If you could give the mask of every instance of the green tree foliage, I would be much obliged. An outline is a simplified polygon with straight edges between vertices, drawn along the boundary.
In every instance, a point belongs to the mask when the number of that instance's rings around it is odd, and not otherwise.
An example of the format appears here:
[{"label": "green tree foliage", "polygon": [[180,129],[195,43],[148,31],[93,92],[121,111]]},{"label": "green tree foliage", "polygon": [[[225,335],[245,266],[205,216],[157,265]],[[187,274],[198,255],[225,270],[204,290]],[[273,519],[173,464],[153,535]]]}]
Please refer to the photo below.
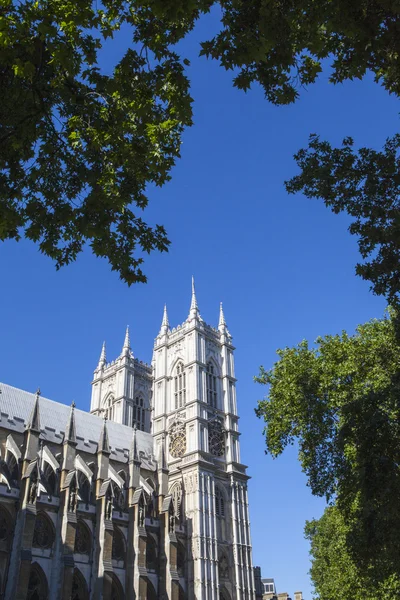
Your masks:
[{"label": "green tree foliage", "polygon": [[[0,240],[19,239],[22,234],[39,244],[41,251],[55,260],[58,267],[73,261],[87,242],[96,255],[106,257],[125,282],[146,281],[142,270],[143,254],[155,250],[166,251],[169,243],[163,226],[149,227],[140,216],[148,202],[147,184],[163,185],[170,176],[170,170],[179,156],[182,132],[192,121],[191,101],[185,69],[188,61],[177,53],[176,44],[190,32],[197,20],[214,5],[221,10],[221,29],[215,37],[202,43],[200,53],[218,60],[225,69],[232,70],[235,87],[246,90],[254,83],[260,84],[269,100],[276,104],[287,104],[296,100],[302,87],[315,81],[325,61],[332,60],[330,80],[334,83],[361,76],[369,69],[389,92],[399,94],[400,37],[398,33],[398,3],[383,1],[287,2],[280,0],[106,0],[96,3],[86,0],[0,0]],[[99,51],[121,26],[131,29],[132,45],[109,75],[101,70]]]},{"label": "green tree foliage", "polygon": [[357,568],[348,549],[347,540],[349,529],[346,525],[342,515],[335,505],[326,508],[324,514],[320,519],[307,522],[305,530],[306,537],[310,542],[310,552],[312,559],[312,565],[310,573],[318,600],[391,600],[400,596],[400,581],[397,574],[388,575],[385,580],[378,583],[368,576],[368,570],[361,570]]},{"label": "green tree foliage", "polygon": [[[161,185],[169,178],[169,172],[179,154],[182,129],[191,123],[191,100],[181,58],[168,47],[171,41],[177,41],[182,33],[178,25],[172,30],[165,28],[159,34],[155,23],[149,48],[147,15],[135,10],[135,3],[107,0],[102,3],[85,0],[44,0],[15,2],[3,0],[0,16],[0,239],[19,238],[22,230],[27,238],[39,243],[41,251],[54,259],[59,267],[75,259],[85,242],[89,241],[94,253],[108,258],[112,266],[127,283],[146,280],[141,268],[143,258],[140,253],[167,249],[169,243],[163,226],[149,227],[139,215],[148,203],[144,188],[149,184]],[[98,55],[101,46],[123,25],[131,25],[133,44],[108,76],[100,70]]]},{"label": "green tree foliage", "polygon": [[335,501],[349,528],[347,538],[350,550],[357,566],[374,571],[379,582],[400,568],[400,501],[400,380],[399,376],[400,344],[392,315],[382,320],[374,320],[358,327],[355,335],[351,336],[344,332],[340,335],[317,338],[316,347],[310,347],[305,340],[296,347],[278,350],[279,359],[270,371],[261,369],[256,381],[269,385],[267,397],[258,403],[257,415],[266,421],[265,433],[267,450],[274,457],[280,455],[286,446],[297,441],[299,445],[299,459],[313,494]]},{"label": "green tree foliage", "polygon": [[353,139],[345,138],[342,148],[333,148],[327,141],[321,141],[317,135],[311,135],[308,149],[302,149],[294,156],[302,172],[286,183],[287,190],[291,193],[302,192],[309,198],[321,198],[334,213],[347,212],[353,220],[349,228],[350,233],[357,235],[360,253],[363,259],[370,259],[356,266],[356,273],[372,283],[372,288],[375,294],[384,295],[392,305],[399,305],[400,299],[400,134],[387,140],[382,151],[365,148],[355,151]]}]

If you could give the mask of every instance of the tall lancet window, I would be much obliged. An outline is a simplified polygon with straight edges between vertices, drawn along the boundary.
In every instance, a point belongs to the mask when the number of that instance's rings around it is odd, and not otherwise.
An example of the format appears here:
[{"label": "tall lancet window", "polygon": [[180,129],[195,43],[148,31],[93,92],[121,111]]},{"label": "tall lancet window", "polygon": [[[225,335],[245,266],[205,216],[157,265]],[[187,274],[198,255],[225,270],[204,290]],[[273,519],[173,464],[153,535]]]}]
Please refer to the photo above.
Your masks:
[{"label": "tall lancet window", "polygon": [[213,365],[210,361],[207,365],[207,403],[211,406],[215,408],[217,407],[217,379],[215,374],[215,370]]},{"label": "tall lancet window", "polygon": [[174,380],[175,409],[181,408],[185,405],[186,401],[186,375],[184,369],[183,363],[178,363],[176,370],[176,374]]},{"label": "tall lancet window", "polygon": [[105,399],[103,406],[103,415],[109,420],[113,420],[114,416],[114,407],[113,405],[114,401],[114,397],[111,395]]},{"label": "tall lancet window", "polygon": [[143,431],[145,430],[145,413],[144,402],[143,398],[137,396],[133,405],[132,422],[133,427],[136,423],[137,428]]}]

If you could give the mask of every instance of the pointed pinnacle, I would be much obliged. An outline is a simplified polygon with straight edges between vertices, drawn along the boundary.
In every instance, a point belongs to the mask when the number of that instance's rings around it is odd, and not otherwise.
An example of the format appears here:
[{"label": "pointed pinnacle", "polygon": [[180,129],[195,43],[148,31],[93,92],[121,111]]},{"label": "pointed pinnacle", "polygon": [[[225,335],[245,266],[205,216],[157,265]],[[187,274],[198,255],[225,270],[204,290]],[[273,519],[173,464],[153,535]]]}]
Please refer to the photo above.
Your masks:
[{"label": "pointed pinnacle", "polygon": [[189,317],[190,318],[200,317],[199,312],[199,310],[196,297],[195,288],[194,277],[192,277],[192,295],[190,308]]},{"label": "pointed pinnacle", "polygon": [[169,328],[169,324],[167,312],[167,308],[166,303],[164,306],[163,317],[159,335],[165,334],[168,332]]},{"label": "pointed pinnacle", "polygon": [[129,326],[127,326],[125,334],[124,342],[122,352],[122,356],[129,356],[130,354],[131,348],[130,343]]},{"label": "pointed pinnacle", "polygon": [[75,416],[74,412],[75,406],[75,402],[73,401],[71,405],[71,408],[68,420],[64,437],[64,443],[66,442],[74,444],[76,443],[76,433]]},{"label": "pointed pinnacle", "polygon": [[40,423],[39,404],[40,390],[38,389],[36,393],[34,403],[30,417],[30,418],[27,425],[27,429],[40,433]]},{"label": "pointed pinnacle", "polygon": [[109,442],[107,427],[107,419],[105,414],[105,416],[101,432],[100,437],[98,448],[98,451],[105,453],[110,453],[110,449]]},{"label": "pointed pinnacle", "polygon": [[106,364],[106,344],[104,340],[102,347],[101,354],[99,360],[98,367],[96,368],[100,369],[103,368]]},{"label": "pointed pinnacle", "polygon": [[227,328],[226,327],[226,323],[224,314],[223,309],[223,305],[221,301],[220,305],[220,309],[219,320],[218,328],[219,330]]},{"label": "pointed pinnacle", "polygon": [[133,434],[131,446],[129,455],[130,461],[138,462],[139,461],[137,447],[137,429],[136,422],[133,429]]}]

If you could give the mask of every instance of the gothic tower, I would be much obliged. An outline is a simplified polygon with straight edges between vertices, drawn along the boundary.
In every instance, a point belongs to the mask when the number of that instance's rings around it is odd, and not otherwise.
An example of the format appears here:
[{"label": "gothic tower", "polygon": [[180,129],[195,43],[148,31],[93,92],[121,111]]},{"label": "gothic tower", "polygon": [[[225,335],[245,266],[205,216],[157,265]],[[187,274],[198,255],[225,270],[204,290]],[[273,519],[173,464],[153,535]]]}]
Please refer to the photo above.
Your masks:
[{"label": "gothic tower", "polygon": [[246,467],[240,461],[240,452],[232,338],[228,330],[221,305],[218,329],[208,326],[200,315],[193,282],[189,316],[184,323],[171,331],[165,307],[160,331],[155,341],[153,356],[153,432],[156,456],[164,456],[169,474],[168,483],[168,497],[172,497],[177,520],[185,521],[188,541],[185,551],[188,566],[187,591],[188,598],[215,600],[230,598],[240,600],[251,600],[255,598],[248,505]]},{"label": "gothic tower", "polygon": [[150,412],[152,380],[152,371],[150,366],[134,358],[131,348],[129,331],[127,327],[121,353],[116,360],[107,364],[106,357],[105,341],[103,345],[98,365],[94,372],[90,412],[99,416],[104,416],[113,421],[133,427],[135,425],[142,431],[150,432],[151,428]]}]

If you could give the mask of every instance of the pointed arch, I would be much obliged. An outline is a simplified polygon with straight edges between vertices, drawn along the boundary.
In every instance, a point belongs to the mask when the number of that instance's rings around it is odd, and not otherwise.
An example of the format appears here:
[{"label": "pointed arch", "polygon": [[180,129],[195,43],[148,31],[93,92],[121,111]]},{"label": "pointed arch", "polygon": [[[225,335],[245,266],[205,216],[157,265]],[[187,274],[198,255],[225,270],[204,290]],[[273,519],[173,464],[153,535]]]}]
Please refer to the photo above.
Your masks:
[{"label": "pointed arch", "polygon": [[4,549],[8,550],[10,547],[12,542],[14,526],[13,525],[13,518],[9,512],[4,506],[0,505],[0,546]]},{"label": "pointed arch", "polygon": [[31,565],[27,594],[25,600],[49,600],[48,595],[48,584],[46,576],[39,564],[36,562]]},{"label": "pointed arch", "polygon": [[74,552],[76,553],[88,555],[90,556],[91,552],[91,546],[92,534],[89,528],[86,524],[82,519],[78,519],[76,527],[75,541]]},{"label": "pointed arch", "polygon": [[88,478],[85,473],[81,469],[76,471],[77,476],[78,490],[78,494],[79,500],[83,502],[87,505],[90,503],[91,497],[91,484]]},{"label": "pointed arch", "polygon": [[147,580],[147,589],[146,600],[157,600],[158,596],[154,587],[152,583],[148,578]]},{"label": "pointed arch", "polygon": [[111,391],[106,394],[102,401],[102,405],[103,415],[107,417],[108,420],[113,420],[114,414],[114,399],[115,401],[114,393]]},{"label": "pointed arch", "polygon": [[148,532],[146,547],[146,566],[148,571],[153,572],[157,572],[158,568],[158,544],[156,536]]},{"label": "pointed arch", "polygon": [[177,362],[174,370],[173,381],[173,409],[177,410],[184,407],[186,404],[186,373],[184,363],[182,360]]},{"label": "pointed arch", "polygon": [[171,378],[174,374],[178,363],[180,363],[184,364],[184,358],[180,353],[179,355],[175,357],[170,366],[169,371],[169,375]]},{"label": "pointed arch", "polygon": [[218,372],[215,361],[211,358],[207,361],[206,370],[206,400],[208,405],[213,408],[218,408]]},{"label": "pointed arch", "polygon": [[85,579],[83,575],[79,569],[75,568],[73,573],[72,590],[70,600],[89,600],[89,593],[87,584]]},{"label": "pointed arch", "polygon": [[176,517],[179,521],[182,514],[183,504],[183,487],[181,481],[175,481],[171,486],[167,495],[171,495],[174,506],[174,509]]},{"label": "pointed arch", "polygon": [[105,578],[107,582],[111,589],[111,595],[109,596],[109,600],[125,600],[125,594],[121,583],[118,577],[113,573],[109,573],[105,573]]},{"label": "pointed arch", "polygon": [[112,561],[122,562],[125,567],[126,553],[126,543],[125,538],[123,534],[120,529],[116,526],[114,526],[112,546]]},{"label": "pointed arch", "polygon": [[42,549],[49,549],[53,546],[55,538],[55,531],[54,524],[45,512],[41,511],[36,515],[33,538],[32,545],[34,547]]}]

